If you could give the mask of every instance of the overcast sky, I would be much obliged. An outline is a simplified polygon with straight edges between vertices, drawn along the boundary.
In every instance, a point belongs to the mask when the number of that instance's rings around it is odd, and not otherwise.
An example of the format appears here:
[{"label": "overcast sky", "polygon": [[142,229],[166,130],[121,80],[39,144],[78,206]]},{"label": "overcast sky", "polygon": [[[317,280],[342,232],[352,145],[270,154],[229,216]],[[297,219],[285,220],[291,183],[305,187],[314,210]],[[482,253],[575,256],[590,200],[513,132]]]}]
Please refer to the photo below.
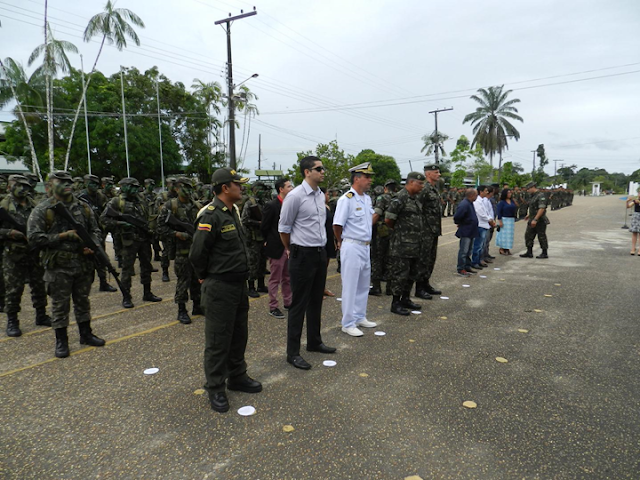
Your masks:
[{"label": "overcast sky", "polygon": [[[262,154],[266,165],[286,169],[296,161],[296,153],[336,139],[345,152],[355,154],[366,147],[395,157],[403,173],[423,168],[421,136],[434,130],[434,118],[428,111],[449,106],[455,110],[438,115],[439,130],[452,137],[444,146],[450,152],[461,134],[472,138],[471,127],[461,122],[476,106],[468,97],[481,87],[504,84],[521,103],[517,106],[525,123],[515,125],[521,133],[521,141],[512,143],[504,161],[520,162],[528,172],[532,166],[532,150],[544,142],[549,159],[565,164],[628,173],[640,168],[640,0],[435,1],[403,0],[296,0],[256,0],[257,15],[232,24],[234,79],[237,84],[256,72],[260,75],[246,84],[258,95],[260,115],[253,121],[245,165],[253,171],[258,162],[258,134],[262,134]],[[142,41],[141,47],[131,45],[122,52],[107,47],[97,67],[108,76],[123,65],[145,70],[155,65],[170,79],[190,86],[194,78],[225,84],[226,36],[214,21],[252,9],[253,3],[236,0],[119,0],[116,6],[131,9],[143,19],[147,28],[138,31]],[[0,0],[0,55],[25,63],[32,49],[42,42],[43,0]],[[96,56],[99,43],[82,43],[82,32],[90,17],[103,10],[106,0],[49,0],[50,21],[57,38],[75,42],[89,68]],[[71,55],[72,64],[80,68],[79,55]],[[0,120],[11,120],[10,112],[0,112]],[[546,168],[552,175],[554,162]]]}]

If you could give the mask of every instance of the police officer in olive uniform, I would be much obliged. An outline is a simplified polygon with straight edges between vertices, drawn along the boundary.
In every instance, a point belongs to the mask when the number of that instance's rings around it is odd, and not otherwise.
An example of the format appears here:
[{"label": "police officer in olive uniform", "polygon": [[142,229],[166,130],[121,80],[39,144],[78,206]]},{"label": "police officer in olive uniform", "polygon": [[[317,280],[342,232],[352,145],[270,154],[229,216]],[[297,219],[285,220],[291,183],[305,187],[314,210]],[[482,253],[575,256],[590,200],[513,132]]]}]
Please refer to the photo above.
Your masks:
[{"label": "police officer in olive uniform", "polygon": [[537,190],[535,182],[529,182],[525,188],[530,196],[529,205],[529,212],[525,219],[528,223],[525,233],[525,244],[527,248],[527,252],[519,257],[528,258],[533,258],[533,249],[535,237],[537,236],[543,253],[535,257],[539,259],[548,259],[548,240],[546,234],[547,225],[550,223],[546,215],[546,210],[548,205],[547,196],[544,192]]},{"label": "police officer in olive uniform", "polygon": [[220,168],[213,173],[212,182],[216,196],[209,206],[203,208],[198,216],[197,227],[189,257],[198,278],[202,280],[202,305],[205,315],[205,337],[204,368],[206,380],[204,387],[208,393],[212,409],[224,413],[230,409],[226,389],[254,393],[262,391],[262,385],[248,376],[245,353],[248,337],[248,314],[249,308],[247,280],[249,272],[246,236],[234,204],[242,198],[241,185],[249,181],[228,168]]},{"label": "police officer in olive uniform", "polygon": [[247,234],[247,245],[249,256],[249,266],[248,295],[253,298],[259,297],[261,293],[268,293],[268,289],[265,284],[266,256],[264,253],[264,237],[260,229],[264,205],[268,200],[269,188],[262,182],[257,180],[252,187],[254,195],[249,197],[245,203],[241,212],[241,220]]},{"label": "police officer in olive uniform", "polygon": [[[390,230],[384,220],[386,211],[397,189],[397,182],[392,179],[388,179],[384,185],[384,193],[376,198],[374,206],[374,220],[376,221],[374,225],[373,236],[371,251],[371,268],[372,288],[368,294],[378,296],[382,295],[381,285],[381,281],[385,280],[390,236]],[[388,281],[387,286],[388,294],[391,294]]]},{"label": "police officer in olive uniform", "polygon": [[[171,259],[175,258],[175,240],[167,237],[162,242],[161,264],[162,272],[162,281],[167,282],[171,281],[168,272]],[[177,193],[175,189],[175,185],[176,177],[168,177],[166,180],[167,191],[159,194],[156,200],[156,211],[160,211],[166,202],[177,197]]]},{"label": "police officer in olive uniform", "polygon": [[[38,254],[29,246],[26,235],[9,222],[0,220],[0,238],[4,244],[3,261],[3,271],[6,288],[5,297],[6,301],[5,308],[8,317],[7,330],[7,336],[17,337],[22,334],[19,325],[18,315],[25,283],[30,283],[32,300],[36,313],[36,325],[51,326],[51,320],[46,313],[47,299],[43,277],[44,271],[39,262]],[[9,179],[10,194],[0,201],[0,207],[18,224],[23,225],[25,233],[29,216],[35,206],[35,202],[27,193],[31,188],[27,178],[21,175],[11,175]]]},{"label": "police officer in olive uniform", "polygon": [[165,203],[158,217],[158,233],[163,240],[168,237],[175,241],[176,247],[176,255],[174,263],[174,269],[177,279],[174,301],[178,306],[178,314],[177,319],[183,324],[191,324],[191,319],[187,311],[186,306],[190,293],[193,304],[192,315],[202,315],[200,304],[200,285],[188,257],[193,238],[189,233],[167,222],[169,215],[180,221],[193,226],[198,213],[202,206],[192,199],[192,189],[190,180],[184,176],[176,179],[175,186],[178,196]]},{"label": "police officer in olive uniform", "polygon": [[140,281],[144,288],[143,301],[158,302],[162,300],[151,292],[151,233],[148,228],[148,211],[146,204],[139,195],[139,183],[135,178],[127,177],[120,180],[119,185],[122,193],[109,201],[107,205],[117,212],[134,216],[147,225],[144,229],[106,215],[107,209],[103,211],[100,219],[102,223],[116,233],[120,238],[122,245],[122,260],[123,266],[121,283],[124,289],[122,304],[124,308],[133,308],[131,293],[131,278],[133,273],[136,256],[140,262]]},{"label": "police officer in olive uniform", "polygon": [[78,223],[82,224],[97,242],[101,242],[101,233],[92,210],[87,204],[75,198],[73,194],[71,176],[66,172],[52,172],[49,177],[53,195],[36,206],[29,217],[27,230],[29,243],[41,249],[41,259],[45,270],[44,277],[47,292],[52,301],[52,316],[51,325],[55,332],[56,339],[55,356],[59,358],[69,357],[69,350],[67,328],[69,323],[70,303],[73,298],[75,316],[80,334],[80,344],[99,347],[105,345],[105,341],[94,335],[90,326],[91,317],[89,297],[95,274],[94,264],[91,256],[93,252],[84,246],[81,239],[65,219],[56,214],[52,207],[59,202],[63,204]]},{"label": "police officer in olive uniform", "polygon": [[391,312],[401,315],[408,316],[411,310],[419,310],[421,306],[411,301],[410,294],[413,283],[419,279],[420,271],[419,259],[422,252],[423,220],[422,205],[417,197],[423,188],[426,178],[421,172],[410,172],[407,177],[405,187],[392,200],[385,214],[385,222],[392,231],[390,241],[387,274],[393,296]]}]

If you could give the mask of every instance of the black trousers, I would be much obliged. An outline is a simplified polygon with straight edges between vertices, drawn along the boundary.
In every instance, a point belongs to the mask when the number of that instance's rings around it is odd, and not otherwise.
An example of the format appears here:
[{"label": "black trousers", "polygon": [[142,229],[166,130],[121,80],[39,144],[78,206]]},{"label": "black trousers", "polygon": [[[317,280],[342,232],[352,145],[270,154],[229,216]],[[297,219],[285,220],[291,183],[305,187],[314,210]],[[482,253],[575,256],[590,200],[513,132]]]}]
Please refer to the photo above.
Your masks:
[{"label": "black trousers", "polygon": [[316,347],[322,343],[321,332],[321,314],[327,271],[327,255],[324,247],[300,247],[292,244],[289,262],[289,268],[292,296],[292,302],[288,314],[287,355],[300,355],[300,344],[305,315],[307,320],[307,347]]}]

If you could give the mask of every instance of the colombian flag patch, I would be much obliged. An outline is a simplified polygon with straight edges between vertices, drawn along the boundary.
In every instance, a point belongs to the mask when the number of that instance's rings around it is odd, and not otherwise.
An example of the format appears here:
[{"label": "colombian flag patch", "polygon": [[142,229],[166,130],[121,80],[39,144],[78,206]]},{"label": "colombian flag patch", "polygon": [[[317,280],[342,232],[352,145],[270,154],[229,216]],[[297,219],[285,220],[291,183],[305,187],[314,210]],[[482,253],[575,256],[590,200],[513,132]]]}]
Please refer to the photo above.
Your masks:
[{"label": "colombian flag patch", "polygon": [[198,226],[198,230],[210,232],[212,228],[211,224],[207,224],[199,223]]}]

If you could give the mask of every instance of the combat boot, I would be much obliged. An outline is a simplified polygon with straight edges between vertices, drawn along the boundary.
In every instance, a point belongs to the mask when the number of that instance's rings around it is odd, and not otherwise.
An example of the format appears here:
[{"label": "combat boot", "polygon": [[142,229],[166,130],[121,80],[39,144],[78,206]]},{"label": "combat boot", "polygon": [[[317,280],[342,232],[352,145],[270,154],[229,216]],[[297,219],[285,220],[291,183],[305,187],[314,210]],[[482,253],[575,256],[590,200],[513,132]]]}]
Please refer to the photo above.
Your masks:
[{"label": "combat boot", "polygon": [[99,291],[104,292],[115,292],[118,290],[117,289],[109,284],[106,279],[100,279],[100,282]]},{"label": "combat boot", "polygon": [[115,257],[118,265],[118,267],[121,271],[123,267],[122,261],[122,257],[119,255]]},{"label": "combat boot", "polygon": [[80,335],[80,344],[89,346],[100,347],[104,346],[106,342],[102,339],[94,335],[91,328],[89,321],[85,322],[78,323],[78,327]]},{"label": "combat boot", "polygon": [[134,306],[131,295],[129,291],[124,291],[123,294],[122,306],[125,308],[133,308]]},{"label": "combat boot", "polygon": [[13,313],[7,313],[8,318],[6,332],[7,336],[12,337],[18,337],[22,335],[22,333],[19,327],[19,323],[17,311]]},{"label": "combat boot", "polygon": [[531,258],[535,257],[533,255],[532,248],[527,248],[527,252],[525,254],[521,254],[520,257],[525,258]]},{"label": "combat boot", "polygon": [[193,302],[192,315],[195,316],[200,315],[204,315],[204,312],[201,306],[200,302],[200,298],[193,300]]},{"label": "combat boot", "polygon": [[169,282],[170,280],[168,270],[168,266],[167,268],[163,268],[162,273],[162,282]]},{"label": "combat boot", "polygon": [[40,326],[44,326],[51,327],[51,318],[47,315],[45,307],[41,307],[36,309],[35,325]]},{"label": "combat boot", "polygon": [[265,281],[264,277],[262,277],[258,279],[258,283],[257,292],[262,293],[268,293],[268,289],[265,285]]},{"label": "combat boot", "polygon": [[190,324],[193,322],[192,321],[188,314],[185,303],[179,303],[178,306],[178,311],[177,320],[181,323],[187,325],[185,324]]},{"label": "combat boot", "polygon": [[255,281],[249,280],[248,283],[248,296],[254,298],[258,298],[260,295],[257,291],[255,287]]},{"label": "combat boot", "polygon": [[402,304],[401,305],[400,297],[394,295],[393,298],[390,311],[393,313],[404,316],[408,316],[410,315],[410,311],[408,309],[404,308]]},{"label": "combat boot", "polygon": [[156,268],[152,266],[151,270],[149,270],[153,273],[155,273],[159,272],[159,269]]},{"label": "combat boot", "polygon": [[55,356],[58,358],[65,358],[70,356],[68,341],[67,328],[65,327],[63,328],[59,328],[54,330],[56,339],[55,350]]},{"label": "combat boot", "polygon": [[432,299],[432,297],[426,290],[425,286],[421,283],[417,283],[416,286],[415,296],[421,299],[428,300]]},{"label": "combat boot", "polygon": [[431,284],[427,282],[425,289],[427,292],[428,293],[432,295],[441,295],[442,293],[443,292],[439,290],[430,285]]},{"label": "combat boot", "polygon": [[150,288],[150,284],[146,284],[142,286],[144,287],[144,293],[142,298],[144,302],[145,301],[154,302],[158,302],[162,301],[162,298],[157,296],[152,293]]},{"label": "combat boot", "polygon": [[369,291],[369,295],[376,296],[380,296],[382,295],[381,286],[379,281],[372,281],[372,286]]},{"label": "combat boot", "polygon": [[547,250],[542,250],[542,253],[535,258],[540,259],[547,259],[549,258],[547,254]]},{"label": "combat boot", "polygon": [[401,297],[400,301],[401,305],[406,308],[410,310],[421,310],[422,306],[411,301],[410,295],[409,294],[405,294]]}]

